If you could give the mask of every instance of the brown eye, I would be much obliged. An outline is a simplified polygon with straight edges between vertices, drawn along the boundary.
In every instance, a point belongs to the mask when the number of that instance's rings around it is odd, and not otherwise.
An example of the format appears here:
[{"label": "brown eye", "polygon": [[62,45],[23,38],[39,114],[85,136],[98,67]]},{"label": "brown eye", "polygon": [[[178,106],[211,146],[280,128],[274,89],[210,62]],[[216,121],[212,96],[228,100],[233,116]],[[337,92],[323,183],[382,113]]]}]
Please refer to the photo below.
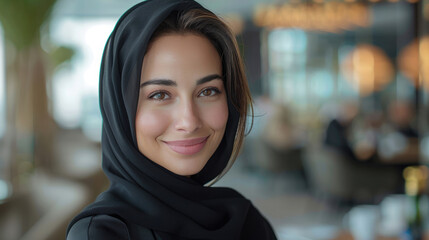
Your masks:
[{"label": "brown eye", "polygon": [[202,90],[199,96],[206,97],[213,96],[221,92],[218,89],[214,88],[206,88],[208,89],[204,89],[203,92]]},{"label": "brown eye", "polygon": [[212,90],[211,89],[207,89],[203,91],[202,94],[204,96],[208,96],[212,95]]},{"label": "brown eye", "polygon": [[148,97],[151,98],[149,99],[161,101],[169,98],[171,97],[167,94],[169,93],[164,92],[156,92],[152,94]]}]

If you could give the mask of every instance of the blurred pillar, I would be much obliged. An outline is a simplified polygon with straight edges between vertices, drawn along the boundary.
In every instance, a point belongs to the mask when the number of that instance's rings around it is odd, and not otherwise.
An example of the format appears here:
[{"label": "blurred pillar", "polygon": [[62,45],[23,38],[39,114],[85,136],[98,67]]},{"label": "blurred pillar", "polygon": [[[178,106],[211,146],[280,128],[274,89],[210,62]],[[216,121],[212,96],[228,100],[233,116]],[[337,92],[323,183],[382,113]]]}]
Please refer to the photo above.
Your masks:
[{"label": "blurred pillar", "polygon": [[257,96],[262,94],[262,83],[261,60],[261,51],[265,50],[261,46],[261,28],[254,26],[252,22],[247,22],[246,26],[242,34],[243,51],[247,77],[249,84],[250,89],[253,96]]},{"label": "blurred pillar", "polygon": [[[46,74],[47,54],[41,49],[40,42],[41,31],[49,19],[51,12],[56,0],[12,1],[0,0],[0,21],[3,26],[6,43],[6,122],[5,143],[3,147],[5,151],[3,160],[10,166],[9,179],[15,188],[25,187],[25,179],[34,168],[35,163],[42,162],[44,163],[51,160],[52,140],[51,122],[48,112],[46,88]],[[48,148],[39,148],[43,146]]]}]

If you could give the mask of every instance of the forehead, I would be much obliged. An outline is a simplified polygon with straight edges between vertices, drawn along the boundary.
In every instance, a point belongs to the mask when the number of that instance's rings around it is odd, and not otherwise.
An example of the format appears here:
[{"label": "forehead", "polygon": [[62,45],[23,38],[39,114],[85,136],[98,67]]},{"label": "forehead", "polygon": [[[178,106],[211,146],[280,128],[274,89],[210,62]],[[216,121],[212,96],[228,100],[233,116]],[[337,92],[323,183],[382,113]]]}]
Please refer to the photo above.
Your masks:
[{"label": "forehead", "polygon": [[[152,77],[167,77],[185,75],[188,77],[194,74],[199,76],[196,77],[201,77],[201,74],[214,73],[221,74],[221,62],[220,57],[210,40],[203,36],[191,33],[184,34],[171,34],[163,35],[155,39],[150,45],[144,57],[142,67],[142,81]],[[159,75],[167,75],[165,76],[157,76]]]}]

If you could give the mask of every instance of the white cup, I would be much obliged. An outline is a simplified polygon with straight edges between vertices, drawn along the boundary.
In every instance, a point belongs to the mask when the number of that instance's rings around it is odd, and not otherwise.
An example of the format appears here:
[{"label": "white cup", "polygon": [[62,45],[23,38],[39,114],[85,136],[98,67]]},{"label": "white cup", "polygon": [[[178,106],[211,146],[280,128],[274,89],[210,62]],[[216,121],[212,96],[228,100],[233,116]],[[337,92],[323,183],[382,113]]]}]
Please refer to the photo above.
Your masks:
[{"label": "white cup", "polygon": [[344,219],[344,223],[349,229],[355,240],[375,240],[377,235],[378,223],[380,219],[380,215],[378,206],[372,205],[360,205],[354,207],[345,215]]},{"label": "white cup", "polygon": [[398,236],[406,229],[407,225],[407,209],[408,199],[406,195],[401,195],[390,195],[385,198],[380,204],[382,220],[381,221],[380,230],[382,235],[391,237]]}]

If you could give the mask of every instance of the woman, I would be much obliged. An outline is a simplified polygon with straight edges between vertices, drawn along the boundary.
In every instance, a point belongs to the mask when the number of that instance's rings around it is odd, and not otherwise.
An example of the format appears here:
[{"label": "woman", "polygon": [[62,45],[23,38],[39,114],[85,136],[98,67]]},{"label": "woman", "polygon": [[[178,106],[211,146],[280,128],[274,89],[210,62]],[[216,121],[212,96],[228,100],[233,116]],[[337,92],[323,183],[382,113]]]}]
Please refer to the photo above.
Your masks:
[{"label": "woman", "polygon": [[99,196],[97,200],[72,220],[67,231],[67,240],[146,239],[276,239],[271,226],[249,201],[232,189],[207,186],[219,179],[232,165],[242,144],[248,107],[251,100],[235,40],[229,29],[215,15],[192,0],[149,0],[136,5],[125,13],[118,22],[106,45],[102,62],[100,78],[100,105],[104,122],[102,142],[103,168],[111,183],[110,188]]}]

